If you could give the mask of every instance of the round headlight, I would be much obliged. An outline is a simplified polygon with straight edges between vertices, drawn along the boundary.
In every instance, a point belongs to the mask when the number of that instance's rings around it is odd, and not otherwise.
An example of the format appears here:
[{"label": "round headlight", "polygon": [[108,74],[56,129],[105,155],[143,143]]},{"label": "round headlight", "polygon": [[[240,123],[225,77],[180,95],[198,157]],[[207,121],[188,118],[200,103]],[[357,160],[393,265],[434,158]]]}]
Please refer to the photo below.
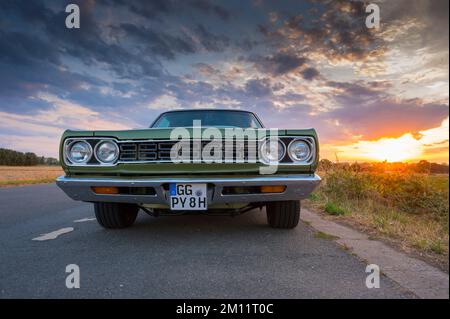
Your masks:
[{"label": "round headlight", "polygon": [[304,141],[300,140],[297,140],[290,143],[288,151],[290,156],[292,160],[297,161],[307,161],[311,154],[311,149],[308,143]]},{"label": "round headlight", "polygon": [[87,142],[83,141],[79,141],[74,143],[70,146],[68,153],[68,158],[72,163],[77,164],[82,164],[88,162],[92,155],[92,147]]},{"label": "round headlight", "polygon": [[261,154],[264,159],[268,162],[273,162],[282,161],[280,160],[284,157],[285,151],[285,144],[280,141],[276,139],[268,139],[263,142],[263,143],[261,147]]},{"label": "round headlight", "polygon": [[95,149],[97,159],[101,162],[104,163],[112,163],[117,160],[117,159],[119,155],[119,149],[116,143],[112,141],[103,141],[96,146],[96,151]]}]

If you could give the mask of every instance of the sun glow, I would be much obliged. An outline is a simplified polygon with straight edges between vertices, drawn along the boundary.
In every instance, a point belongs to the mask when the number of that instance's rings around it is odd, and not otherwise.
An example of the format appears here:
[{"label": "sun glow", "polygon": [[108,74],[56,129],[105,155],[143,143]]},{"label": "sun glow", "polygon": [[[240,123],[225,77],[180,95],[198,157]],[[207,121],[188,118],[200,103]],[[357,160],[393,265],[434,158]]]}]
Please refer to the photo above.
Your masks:
[{"label": "sun glow", "polygon": [[356,146],[362,156],[368,159],[395,162],[402,161],[419,157],[422,153],[421,143],[410,134],[406,134],[399,138],[385,138],[375,141],[360,141]]},{"label": "sun glow", "polygon": [[374,141],[359,141],[353,144],[333,147],[341,160],[354,160],[383,161],[394,162],[419,160],[426,157],[424,153],[436,152],[440,149],[445,149],[445,152],[448,153],[449,127],[449,120],[448,118],[442,122],[441,126],[420,132],[415,136],[411,133],[404,134],[400,137],[396,138],[385,137]]}]

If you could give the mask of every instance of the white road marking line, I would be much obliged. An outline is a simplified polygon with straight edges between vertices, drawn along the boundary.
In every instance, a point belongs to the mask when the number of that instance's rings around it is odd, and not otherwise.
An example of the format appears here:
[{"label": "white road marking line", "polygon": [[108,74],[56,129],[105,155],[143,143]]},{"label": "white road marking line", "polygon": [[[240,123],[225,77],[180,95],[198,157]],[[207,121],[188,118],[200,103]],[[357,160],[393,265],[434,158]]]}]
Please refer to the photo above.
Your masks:
[{"label": "white road marking line", "polygon": [[77,223],[91,221],[93,221],[97,218],[81,218],[83,219],[74,220],[73,222]]},{"label": "white road marking line", "polygon": [[72,232],[75,229],[72,227],[65,227],[67,228],[62,228],[58,230],[45,234],[41,234],[41,236],[32,239],[32,240],[39,241],[51,240],[55,239],[59,236],[66,233]]}]

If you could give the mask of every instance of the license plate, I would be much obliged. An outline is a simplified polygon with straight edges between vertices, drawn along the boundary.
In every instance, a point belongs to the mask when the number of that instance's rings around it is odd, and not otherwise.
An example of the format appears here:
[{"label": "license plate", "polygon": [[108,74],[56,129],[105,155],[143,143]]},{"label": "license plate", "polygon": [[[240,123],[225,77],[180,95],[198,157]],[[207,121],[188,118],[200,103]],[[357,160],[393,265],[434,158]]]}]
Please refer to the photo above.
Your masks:
[{"label": "license plate", "polygon": [[207,210],[207,185],[198,183],[198,184],[175,183],[171,183],[169,188],[170,194],[170,210]]}]

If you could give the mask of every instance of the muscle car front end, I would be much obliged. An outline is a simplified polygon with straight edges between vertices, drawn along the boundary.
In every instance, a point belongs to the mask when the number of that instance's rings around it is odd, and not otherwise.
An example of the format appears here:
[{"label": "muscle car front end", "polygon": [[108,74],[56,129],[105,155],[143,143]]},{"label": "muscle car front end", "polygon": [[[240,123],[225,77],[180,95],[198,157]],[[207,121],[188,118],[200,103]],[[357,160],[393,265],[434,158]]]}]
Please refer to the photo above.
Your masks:
[{"label": "muscle car front end", "polygon": [[[251,112],[224,110],[189,110],[165,112],[147,129],[120,131],[65,131],[61,139],[60,158],[65,174],[57,179],[58,186],[72,199],[93,203],[97,220],[104,228],[123,228],[133,224],[140,209],[154,216],[166,214],[172,215],[193,212],[209,213],[238,214],[257,208],[266,207],[269,226],[280,228],[294,228],[299,221],[300,201],[308,196],[320,182],[320,177],[315,174],[318,161],[319,146],[316,132],[312,129],[293,129],[276,130],[276,136],[272,134],[274,130],[265,129],[257,116]],[[173,134],[178,130],[189,137],[181,141],[181,135]],[[201,126],[191,122],[197,118],[201,121]],[[244,131],[245,135],[237,136],[235,131]],[[228,135],[229,130],[234,132],[231,140]]]}]

